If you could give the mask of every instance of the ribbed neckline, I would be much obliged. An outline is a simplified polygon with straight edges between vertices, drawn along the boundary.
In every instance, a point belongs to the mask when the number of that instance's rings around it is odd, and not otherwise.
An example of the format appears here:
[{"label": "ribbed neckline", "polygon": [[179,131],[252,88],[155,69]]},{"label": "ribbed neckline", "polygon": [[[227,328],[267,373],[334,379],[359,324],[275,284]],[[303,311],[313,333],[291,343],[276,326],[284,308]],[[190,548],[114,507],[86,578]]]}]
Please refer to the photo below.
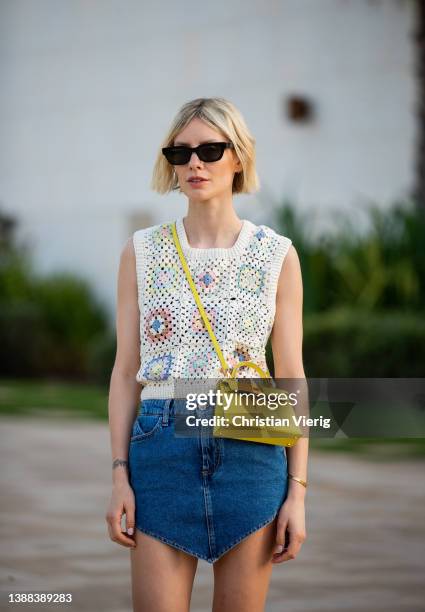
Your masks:
[{"label": "ribbed neckline", "polygon": [[183,217],[176,219],[176,228],[180,243],[185,256],[194,259],[204,259],[214,257],[230,257],[241,254],[247,245],[250,235],[250,231],[254,225],[248,219],[242,219],[242,227],[236,240],[232,247],[224,248],[217,247],[211,248],[201,248],[191,247],[188,241],[183,221]]}]

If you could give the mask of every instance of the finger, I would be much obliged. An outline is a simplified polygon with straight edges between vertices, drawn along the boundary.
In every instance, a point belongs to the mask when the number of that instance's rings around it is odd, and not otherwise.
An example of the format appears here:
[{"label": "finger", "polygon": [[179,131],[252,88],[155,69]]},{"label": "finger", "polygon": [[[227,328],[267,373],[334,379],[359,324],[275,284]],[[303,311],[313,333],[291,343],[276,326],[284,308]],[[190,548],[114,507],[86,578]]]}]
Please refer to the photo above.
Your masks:
[{"label": "finger", "polygon": [[135,527],[135,511],[133,506],[127,506],[125,510],[125,515],[126,517],[125,521],[126,525],[126,531],[129,536],[133,536],[134,535]]},{"label": "finger", "polygon": [[282,553],[273,557],[273,561],[276,562],[281,563],[286,561],[295,559],[298,554],[300,549],[302,545],[302,538],[295,535],[289,533],[289,544],[286,550],[285,548]]},{"label": "finger", "polygon": [[282,553],[284,549],[285,543],[285,534],[287,527],[287,521],[277,522],[276,536],[275,539],[275,545],[273,550],[273,554],[277,553],[278,554]]},{"label": "finger", "polygon": [[122,531],[121,526],[121,518],[122,514],[120,514],[115,516],[112,522],[111,527],[111,539],[121,545],[128,547],[134,547],[135,543],[133,538],[128,536]]},{"label": "finger", "polygon": [[128,537],[124,532],[123,534],[121,530],[117,536],[110,525],[108,525],[109,536],[112,541],[127,547],[128,548],[134,548],[136,545],[133,539],[133,538]]},{"label": "finger", "polygon": [[124,532],[120,532],[114,540],[117,543],[126,547],[131,548],[135,548],[136,544],[133,538],[134,537],[127,536]]}]

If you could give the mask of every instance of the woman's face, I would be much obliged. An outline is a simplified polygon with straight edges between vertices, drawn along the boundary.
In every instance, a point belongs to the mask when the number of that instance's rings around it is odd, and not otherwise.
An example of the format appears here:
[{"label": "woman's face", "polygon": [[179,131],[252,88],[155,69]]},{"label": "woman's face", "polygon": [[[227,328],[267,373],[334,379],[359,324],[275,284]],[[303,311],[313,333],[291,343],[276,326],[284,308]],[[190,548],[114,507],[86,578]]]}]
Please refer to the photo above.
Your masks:
[{"label": "woman's face", "polygon": [[[231,195],[234,173],[242,170],[242,166],[233,149],[225,149],[223,157],[215,162],[204,162],[199,159],[196,153],[192,153],[191,158],[187,164],[174,166],[180,188],[185,195],[192,201],[199,201],[208,200],[218,196]],[[195,147],[206,142],[227,142],[228,138],[198,118],[193,118],[189,123],[174,139],[174,145],[184,145]],[[208,180],[199,183],[191,183],[187,180],[193,176],[198,176]]]}]

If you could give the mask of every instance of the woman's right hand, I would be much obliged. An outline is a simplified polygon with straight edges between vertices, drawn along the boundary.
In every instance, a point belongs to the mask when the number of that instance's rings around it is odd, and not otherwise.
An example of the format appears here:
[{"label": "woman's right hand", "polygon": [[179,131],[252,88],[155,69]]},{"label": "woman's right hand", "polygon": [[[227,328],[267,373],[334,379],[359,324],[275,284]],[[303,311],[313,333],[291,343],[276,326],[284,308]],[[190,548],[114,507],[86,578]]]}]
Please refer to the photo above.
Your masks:
[{"label": "woman's right hand", "polygon": [[[126,547],[135,548],[136,544],[134,540],[135,520],[135,496],[128,480],[122,482],[114,483],[110,503],[105,518],[108,525],[109,536],[111,540]],[[121,522],[123,514],[125,514],[126,532],[122,532],[121,527]]]}]

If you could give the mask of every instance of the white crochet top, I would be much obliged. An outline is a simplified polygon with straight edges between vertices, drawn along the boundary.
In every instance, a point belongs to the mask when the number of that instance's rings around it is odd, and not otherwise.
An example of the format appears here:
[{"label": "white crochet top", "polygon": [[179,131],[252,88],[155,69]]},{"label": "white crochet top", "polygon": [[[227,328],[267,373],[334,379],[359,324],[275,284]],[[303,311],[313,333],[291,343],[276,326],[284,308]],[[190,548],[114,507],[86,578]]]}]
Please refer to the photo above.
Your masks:
[{"label": "white crochet top", "polygon": [[[178,384],[202,380],[216,383],[218,378],[222,377],[221,364],[197,307],[174,243],[170,222],[137,230],[132,237],[135,250],[140,321],[140,367],[135,379],[144,385],[141,391],[140,399],[184,397],[177,392]],[[277,284],[281,267],[292,241],[265,225],[257,225],[245,219],[235,244],[229,248],[194,248],[189,245],[182,218],[176,220],[177,234],[194,282],[226,361],[230,367],[241,361],[253,361],[268,373],[264,351],[274,323]],[[259,377],[258,373],[252,368],[240,367],[236,377]]]}]

